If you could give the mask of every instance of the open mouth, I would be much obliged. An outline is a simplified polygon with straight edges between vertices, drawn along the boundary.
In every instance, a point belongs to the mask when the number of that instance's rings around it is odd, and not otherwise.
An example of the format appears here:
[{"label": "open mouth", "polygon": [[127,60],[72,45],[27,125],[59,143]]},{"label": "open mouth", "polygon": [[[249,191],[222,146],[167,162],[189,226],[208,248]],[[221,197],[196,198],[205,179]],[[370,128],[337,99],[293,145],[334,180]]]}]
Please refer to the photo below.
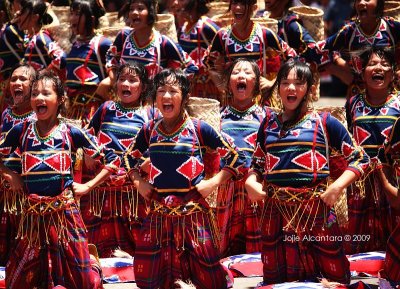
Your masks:
[{"label": "open mouth", "polygon": [[240,20],[244,18],[244,13],[234,13],[234,18],[238,20]]},{"label": "open mouth", "polygon": [[359,9],[358,14],[360,17],[364,17],[368,16],[368,12],[366,8],[361,8],[363,9]]},{"label": "open mouth", "polygon": [[174,107],[172,104],[163,104],[163,111],[166,112],[172,112]]},{"label": "open mouth", "polygon": [[23,90],[19,89],[15,89],[13,92],[14,100],[17,101],[15,100],[21,101],[24,97]]},{"label": "open mouth", "polygon": [[137,24],[141,22],[140,19],[141,18],[134,18],[136,19],[131,19],[130,23],[133,24]]},{"label": "open mouth", "polygon": [[288,95],[287,98],[288,102],[292,103],[295,102],[296,102],[297,98],[297,96],[293,95]]},{"label": "open mouth", "polygon": [[125,97],[130,97],[131,95],[131,94],[130,90],[123,90],[122,92],[122,96]]},{"label": "open mouth", "polygon": [[36,114],[38,115],[42,115],[46,113],[47,111],[47,106],[43,104],[39,104],[41,105],[36,105]]},{"label": "open mouth", "polygon": [[381,73],[377,73],[372,75],[372,79],[375,81],[384,81],[384,75]]},{"label": "open mouth", "polygon": [[247,87],[246,83],[238,83],[237,86],[237,91],[240,92],[245,92]]}]

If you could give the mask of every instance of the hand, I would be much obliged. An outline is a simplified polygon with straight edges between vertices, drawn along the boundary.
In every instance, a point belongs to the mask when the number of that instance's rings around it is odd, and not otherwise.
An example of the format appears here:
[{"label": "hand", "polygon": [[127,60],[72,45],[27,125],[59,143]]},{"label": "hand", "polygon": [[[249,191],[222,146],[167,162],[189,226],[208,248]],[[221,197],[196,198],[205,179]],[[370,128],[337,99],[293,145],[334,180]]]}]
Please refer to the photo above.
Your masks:
[{"label": "hand", "polygon": [[218,186],[214,181],[212,177],[211,179],[205,180],[204,179],[199,182],[196,186],[197,191],[201,194],[203,198],[205,198],[209,196],[213,191],[217,189]]},{"label": "hand", "polygon": [[109,100],[110,98],[109,93],[110,95],[110,91],[113,86],[113,79],[110,75],[110,77],[107,77],[100,82],[96,90],[95,94],[99,95],[103,100]]},{"label": "hand", "polygon": [[331,207],[333,207],[340,195],[343,191],[345,189],[333,183],[328,187],[324,193],[320,195],[321,200],[328,206]]},{"label": "hand", "polygon": [[148,181],[142,180],[138,183],[137,189],[138,191],[143,197],[146,201],[150,201],[154,192],[154,188]]},{"label": "hand", "polygon": [[84,164],[87,169],[92,172],[96,173],[97,169],[97,161],[93,159],[88,155],[85,152],[84,154]]},{"label": "hand", "polygon": [[145,160],[140,167],[141,171],[142,171],[147,174],[151,173],[150,172],[150,165],[151,163],[150,158],[146,158]]},{"label": "hand", "polygon": [[254,178],[252,178],[256,176],[249,176],[245,183],[245,187],[249,197],[250,201],[255,202],[260,201],[266,198],[267,195],[265,191],[263,191],[263,185]]},{"label": "hand", "polygon": [[91,191],[91,185],[90,187],[87,183],[83,184],[78,183],[74,182],[73,182],[72,186],[75,197],[79,199],[81,197],[87,194]]},{"label": "hand", "polygon": [[24,184],[22,178],[17,174],[11,171],[10,171],[6,173],[3,173],[3,178],[7,181],[10,186],[10,189],[14,192],[23,192],[24,190]]},{"label": "hand", "polygon": [[260,79],[260,90],[270,90],[272,87],[274,83],[274,81],[273,80],[269,80],[266,78],[261,76]]}]

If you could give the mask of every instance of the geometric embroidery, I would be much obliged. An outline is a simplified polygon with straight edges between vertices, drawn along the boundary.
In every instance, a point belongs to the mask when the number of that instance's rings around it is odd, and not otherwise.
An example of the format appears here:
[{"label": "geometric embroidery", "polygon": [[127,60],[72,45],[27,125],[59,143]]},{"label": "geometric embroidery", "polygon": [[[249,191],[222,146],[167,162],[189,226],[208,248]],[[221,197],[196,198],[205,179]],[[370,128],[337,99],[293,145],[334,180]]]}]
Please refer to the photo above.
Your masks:
[{"label": "geometric embroidery", "polygon": [[189,180],[193,180],[195,178],[203,172],[204,166],[198,159],[192,156],[190,158],[179,167],[175,170]]},{"label": "geometric embroidery", "polygon": [[326,157],[322,154],[317,151],[315,152],[315,156],[313,156],[313,151],[309,151],[307,152],[302,154],[296,157],[292,160],[292,162],[299,166],[309,170],[314,170],[314,165],[316,162],[316,170],[319,170],[323,168],[327,163]]}]

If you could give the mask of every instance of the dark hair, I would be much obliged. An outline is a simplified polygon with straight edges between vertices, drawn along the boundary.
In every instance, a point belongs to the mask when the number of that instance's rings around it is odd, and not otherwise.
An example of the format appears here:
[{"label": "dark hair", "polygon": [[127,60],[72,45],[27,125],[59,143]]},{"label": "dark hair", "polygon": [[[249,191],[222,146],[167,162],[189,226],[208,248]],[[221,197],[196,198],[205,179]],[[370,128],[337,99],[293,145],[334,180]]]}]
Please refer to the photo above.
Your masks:
[{"label": "dark hair", "polygon": [[250,6],[251,6],[257,3],[257,0],[230,0],[229,5],[229,11],[231,11],[232,4],[240,3],[244,5],[245,5],[246,9],[245,10],[245,14],[249,13],[249,10]]},{"label": "dark hair", "polygon": [[128,18],[129,13],[131,4],[136,2],[140,2],[144,4],[148,10],[148,25],[153,26],[154,24],[157,20],[157,12],[158,6],[156,0],[129,0],[124,4],[118,13],[118,17],[121,18],[121,17]]},{"label": "dark hair", "polygon": [[[375,12],[377,17],[382,17],[384,13],[384,10],[385,0],[377,0],[377,6]],[[357,16],[356,3],[357,0],[355,0],[353,6],[353,16]]]},{"label": "dark hair", "polygon": [[57,98],[60,102],[60,104],[58,108],[58,113],[64,114],[66,111],[65,101],[66,97],[65,91],[63,83],[60,79],[53,71],[49,70],[41,70],[36,76],[32,83],[32,88],[36,86],[37,85],[39,81],[49,81],[53,84],[53,88],[56,93],[57,97]]},{"label": "dark hair", "polygon": [[0,11],[4,11],[5,13],[6,19],[5,23],[6,22],[10,21],[12,16],[11,15],[9,4],[9,1],[5,0],[0,0]]},{"label": "dark hair", "polygon": [[157,90],[158,88],[167,84],[177,84],[181,90],[182,94],[182,104],[186,104],[188,100],[191,84],[189,80],[185,74],[181,69],[172,69],[168,68],[163,70],[154,77],[152,90],[151,93],[151,97],[154,104],[155,103]]},{"label": "dark hair", "polygon": [[281,66],[271,90],[270,91],[270,99],[272,96],[272,92],[277,91],[279,95],[279,90],[282,80],[287,79],[290,72],[294,70],[297,79],[298,79],[307,85],[307,90],[305,96],[303,100],[296,109],[294,116],[283,124],[283,128],[290,126],[297,121],[302,109],[305,102],[307,106],[307,104],[313,101],[311,90],[314,82],[314,76],[312,71],[309,65],[297,59],[290,59]]},{"label": "dark hair", "polygon": [[227,81],[226,79],[227,87],[227,91],[230,91],[230,77],[235,66],[239,63],[246,62],[250,64],[254,73],[255,73],[255,84],[253,94],[253,98],[254,98],[260,94],[260,74],[261,76],[260,70],[258,66],[255,61],[245,58],[238,58],[233,61],[228,70],[226,75]]},{"label": "dark hair", "polygon": [[201,15],[200,16],[207,14],[209,11],[209,9],[207,5],[207,0],[189,0],[189,1],[185,7],[184,6],[184,10],[187,12],[190,12],[194,10],[196,11],[197,15]]},{"label": "dark hair", "polygon": [[137,62],[130,62],[122,65],[118,68],[116,76],[115,86],[116,86],[120,77],[126,69],[129,74],[136,74],[139,78],[142,85],[142,90],[140,96],[140,101],[143,105],[146,101],[147,96],[148,92],[149,83],[147,71],[143,65]]},{"label": "dark hair", "polygon": [[[95,28],[98,28],[99,24],[99,18],[105,15],[105,11],[104,7],[100,4],[98,0],[73,0],[73,1],[70,6],[71,11],[78,11],[80,16],[84,15],[86,20],[85,26],[85,30],[87,35],[90,35]],[[92,17],[94,17],[94,22],[91,21]]]},{"label": "dark hair", "polygon": [[372,47],[360,55],[361,60],[362,64],[362,69],[363,71],[366,67],[372,55],[372,54],[376,54],[379,58],[384,59],[391,64],[393,72],[394,71],[396,71],[396,65],[395,54],[394,49],[390,47],[376,46],[372,46]]},{"label": "dark hair", "polygon": [[50,14],[48,14],[47,10],[49,5],[43,0],[22,0],[21,3],[21,9],[20,13],[22,14],[28,11],[30,15],[35,15],[35,14],[39,15],[38,23],[42,26],[45,25],[52,23],[53,19]]}]

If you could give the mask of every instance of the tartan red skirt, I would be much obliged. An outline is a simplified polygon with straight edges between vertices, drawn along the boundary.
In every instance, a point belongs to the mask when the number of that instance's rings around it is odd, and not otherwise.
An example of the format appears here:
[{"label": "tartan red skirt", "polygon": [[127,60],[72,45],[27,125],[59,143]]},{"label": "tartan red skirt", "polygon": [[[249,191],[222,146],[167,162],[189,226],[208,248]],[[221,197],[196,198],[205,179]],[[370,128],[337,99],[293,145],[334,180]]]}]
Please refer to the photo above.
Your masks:
[{"label": "tartan red skirt", "polygon": [[222,257],[246,253],[260,252],[262,247],[261,236],[261,225],[260,227],[263,202],[252,203],[249,199],[244,185],[245,178],[234,181],[230,181],[219,187],[217,202],[217,212],[218,226],[220,231],[221,249]]},{"label": "tartan red skirt", "polygon": [[56,197],[42,197],[35,195],[29,195],[26,200],[18,232],[15,249],[11,253],[6,269],[6,284],[9,289],[33,288],[50,289],[60,284],[69,289],[91,289],[90,278],[90,260],[84,224],[71,191],[67,190]]},{"label": "tartan red skirt", "polygon": [[262,246],[263,278],[265,284],[271,284],[294,281],[314,281],[320,277],[345,284],[350,282],[350,266],[343,249],[341,235],[337,223],[333,223],[327,226],[327,222],[329,209],[318,196],[319,191],[315,188],[304,189],[304,194],[297,191],[286,190],[276,195],[277,189],[269,186],[267,190],[269,196],[264,206],[262,226]]},{"label": "tartan red skirt", "polygon": [[190,280],[198,289],[227,288],[227,274],[220,263],[220,257],[216,229],[210,208],[198,192],[192,191],[183,196],[169,195],[161,198],[161,194],[157,194],[157,201],[153,201],[151,209],[143,224],[136,249],[134,265],[134,270],[137,284],[141,289],[152,288],[168,289],[175,288],[174,282],[178,279],[186,281]]},{"label": "tartan red skirt", "polygon": [[87,196],[81,198],[80,205],[83,219],[87,229],[89,243],[95,244],[98,250],[100,257],[110,257],[115,249],[119,248],[133,256],[135,252],[136,243],[143,220],[147,214],[147,205],[144,199],[132,184],[125,184],[121,186],[102,186],[95,189]]},{"label": "tartan red skirt", "polygon": [[400,286],[400,224],[397,224],[395,229],[390,236],[387,243],[385,263],[385,271],[387,279],[392,282],[396,282]]}]

